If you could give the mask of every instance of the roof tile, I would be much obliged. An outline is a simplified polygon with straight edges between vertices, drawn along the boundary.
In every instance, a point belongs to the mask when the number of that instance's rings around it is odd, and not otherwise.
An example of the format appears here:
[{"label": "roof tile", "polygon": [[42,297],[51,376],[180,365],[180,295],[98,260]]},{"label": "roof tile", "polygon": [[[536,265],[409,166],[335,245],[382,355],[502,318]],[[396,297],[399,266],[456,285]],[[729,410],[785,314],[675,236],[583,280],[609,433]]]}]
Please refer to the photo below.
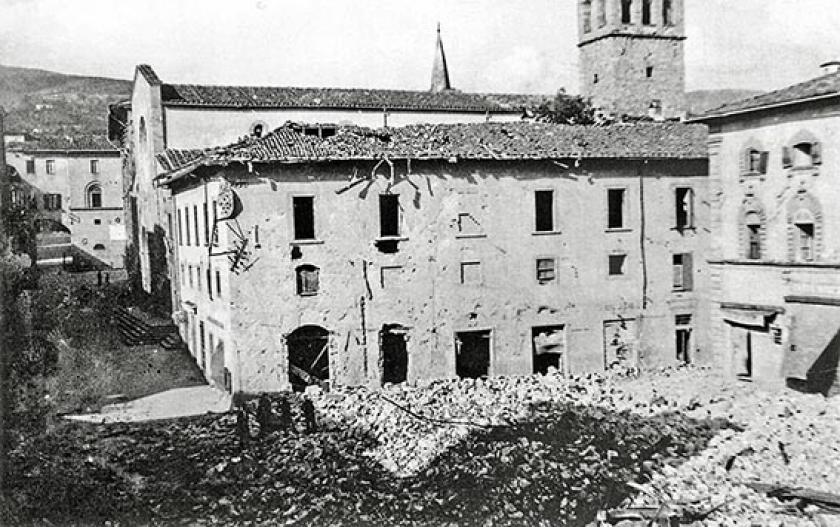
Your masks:
[{"label": "roof tile", "polygon": [[746,99],[729,103],[709,111],[704,115],[699,117],[698,120],[717,117],[732,113],[742,113],[759,109],[763,107],[796,102],[802,100],[820,96],[840,94],[840,73],[832,73],[819,77],[778,90],[766,93]]}]

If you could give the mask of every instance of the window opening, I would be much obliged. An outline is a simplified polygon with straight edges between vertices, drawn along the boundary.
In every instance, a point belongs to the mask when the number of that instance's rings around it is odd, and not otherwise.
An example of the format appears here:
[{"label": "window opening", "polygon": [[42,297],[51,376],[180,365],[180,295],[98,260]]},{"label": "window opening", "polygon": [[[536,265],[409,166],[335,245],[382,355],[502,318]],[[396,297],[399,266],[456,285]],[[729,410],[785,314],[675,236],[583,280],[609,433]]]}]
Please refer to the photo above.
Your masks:
[{"label": "window opening", "polygon": [[693,289],[693,257],[691,253],[685,253],[681,254],[675,254],[672,256],[673,270],[673,289],[676,291],[689,291]]},{"label": "window opening", "polygon": [[583,29],[584,33],[589,33],[592,29],[591,16],[592,18],[592,9],[591,0],[583,0],[582,5],[582,9]]},{"label": "window opening", "polygon": [[93,160],[90,160],[90,173],[93,174],[98,174],[99,172],[99,161],[95,159],[91,159]]},{"label": "window opening", "polygon": [[51,175],[55,173],[55,161],[53,160],[47,160],[46,163],[46,173]]},{"label": "window opening", "polygon": [[555,281],[556,277],[555,258],[538,258],[536,261],[536,277],[539,284],[542,285]]},{"label": "window opening", "polygon": [[93,221],[93,224],[96,225],[101,225],[101,219],[97,218],[96,217]]},{"label": "window opening", "polygon": [[757,260],[761,258],[761,224],[747,224],[748,236],[748,259],[752,259]]},{"label": "window opening", "polygon": [[35,174],[36,170],[35,166],[35,160],[33,159],[28,159],[30,160],[26,160],[26,170],[27,174]]},{"label": "window opening", "polygon": [[204,245],[207,246],[209,245],[210,226],[209,225],[208,205],[205,201],[202,205],[203,213],[204,238]]},{"label": "window opening", "polygon": [[297,240],[310,240],[315,239],[314,222],[314,197],[308,196],[296,196],[292,198],[293,204],[294,238]]},{"label": "window opening", "polygon": [[220,270],[217,269],[215,272],[216,292],[217,296],[221,299],[221,277]]},{"label": "window opening", "polygon": [[624,24],[631,24],[632,0],[621,0],[621,22]]},{"label": "window opening", "polygon": [[197,205],[194,205],[193,208],[194,232],[195,245],[198,246],[200,245],[199,228],[199,220],[198,209]]},{"label": "window opening", "polygon": [[95,244],[93,247],[93,249],[99,251],[103,251],[106,249],[104,245],[105,244]]},{"label": "window opening", "polygon": [[643,0],[642,5],[642,21],[643,25],[652,25],[652,0]]},{"label": "window opening", "polygon": [[398,384],[406,381],[407,375],[409,357],[407,351],[407,344],[406,340],[407,330],[405,327],[395,324],[387,324],[382,327],[379,335],[382,360],[382,382]]},{"label": "window opening", "polygon": [[550,190],[539,190],[535,192],[535,230],[538,232],[550,232],[554,231],[554,192]]},{"label": "window opening", "polygon": [[184,208],[185,221],[186,241],[186,245],[189,246],[191,245],[191,235],[190,220],[189,207]]},{"label": "window opening", "polygon": [[87,194],[88,202],[87,206],[90,208],[102,208],[102,191],[100,185],[96,184],[92,184],[88,189]]},{"label": "window opening", "polygon": [[456,373],[459,378],[477,378],[489,376],[490,355],[491,333],[488,329],[484,331],[476,331],[460,332],[456,333],[455,343],[456,359]]},{"label": "window opening", "polygon": [[662,8],[663,12],[663,25],[668,26],[673,25],[673,7],[672,0],[663,0]]},{"label": "window opening", "polygon": [[605,0],[596,0],[597,4],[596,3],[597,12],[596,14],[599,28],[606,26],[607,21],[606,16],[606,11]]},{"label": "window opening", "polygon": [[182,212],[179,208],[177,211],[178,237],[178,241],[179,245],[183,245],[183,231]]},{"label": "window opening", "polygon": [[654,67],[652,66],[647,66],[645,70],[646,72],[646,76],[647,78],[651,78],[653,77]]},{"label": "window opening", "polygon": [[399,214],[399,195],[388,194],[379,196],[380,220],[380,233],[381,237],[397,237],[400,235]]},{"label": "window opening", "polygon": [[676,315],[675,320],[675,344],[676,360],[684,364],[689,364],[692,362],[691,351],[691,338],[692,334],[691,319],[691,315]]},{"label": "window opening", "polygon": [[693,189],[686,187],[678,187],[675,191],[676,229],[685,229],[693,227],[694,217],[694,196]]},{"label": "window opening", "polygon": [[619,229],[624,227],[625,221],[624,214],[625,216],[625,189],[608,189],[608,228],[613,229]]},{"label": "window opening", "polygon": [[537,327],[532,328],[533,372],[537,374],[547,374],[552,367],[562,373],[564,372],[564,358],[566,351],[566,341],[565,328],[562,324],[557,326]]},{"label": "window opening", "polygon": [[319,269],[312,265],[303,265],[296,268],[297,281],[297,294],[300,296],[310,296],[317,295],[319,288]]},{"label": "window opening", "polygon": [[625,254],[613,254],[608,257],[609,276],[620,276],[625,274],[625,266],[627,255]]},{"label": "window opening", "polygon": [[801,261],[814,261],[814,223],[797,223],[796,225],[798,242],[798,254]]}]

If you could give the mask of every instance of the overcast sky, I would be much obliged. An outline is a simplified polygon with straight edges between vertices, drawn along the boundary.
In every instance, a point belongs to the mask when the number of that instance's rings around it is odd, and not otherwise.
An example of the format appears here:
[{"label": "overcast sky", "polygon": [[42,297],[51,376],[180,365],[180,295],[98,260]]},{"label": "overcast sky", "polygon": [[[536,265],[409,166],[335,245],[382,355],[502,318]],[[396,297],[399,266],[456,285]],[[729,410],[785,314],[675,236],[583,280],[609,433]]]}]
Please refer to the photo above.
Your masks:
[{"label": "overcast sky", "polygon": [[[43,68],[63,72],[130,78],[136,63],[150,63],[165,82],[428,89],[436,25],[440,20],[453,86],[466,91],[523,92],[551,93],[561,86],[577,92],[576,0],[0,0],[0,64]],[[819,75],[819,63],[840,57],[840,2],[836,0],[687,0],[687,89],[732,88],[773,89]]]}]

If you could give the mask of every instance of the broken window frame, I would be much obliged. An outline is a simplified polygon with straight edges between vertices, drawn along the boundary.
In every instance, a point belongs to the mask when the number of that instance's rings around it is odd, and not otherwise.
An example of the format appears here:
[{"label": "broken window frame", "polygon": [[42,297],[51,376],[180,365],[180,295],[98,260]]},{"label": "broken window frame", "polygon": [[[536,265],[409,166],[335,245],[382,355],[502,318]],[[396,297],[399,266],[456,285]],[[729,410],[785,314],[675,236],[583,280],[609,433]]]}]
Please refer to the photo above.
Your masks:
[{"label": "broken window frame", "polygon": [[320,270],[317,266],[310,264],[303,264],[295,267],[296,285],[296,294],[302,297],[317,296],[320,289]]},{"label": "broken window frame", "polygon": [[815,259],[815,239],[816,225],[812,222],[799,222],[794,224],[796,236],[796,250],[797,260],[803,262],[813,262]]},{"label": "broken window frame", "polygon": [[535,259],[535,279],[539,285],[547,285],[557,281],[557,271],[556,258],[552,256],[540,256]]},{"label": "broken window frame", "polygon": [[[531,338],[532,372],[535,374],[542,373],[541,368],[538,368],[538,359],[540,356],[551,355],[556,356],[558,360],[557,370],[564,375],[568,372],[567,371],[568,328],[566,324],[556,324],[558,325],[540,326],[535,326],[531,327]],[[559,333],[562,335],[561,343],[551,351],[539,353],[540,346],[537,341],[542,334],[548,338]]]}]

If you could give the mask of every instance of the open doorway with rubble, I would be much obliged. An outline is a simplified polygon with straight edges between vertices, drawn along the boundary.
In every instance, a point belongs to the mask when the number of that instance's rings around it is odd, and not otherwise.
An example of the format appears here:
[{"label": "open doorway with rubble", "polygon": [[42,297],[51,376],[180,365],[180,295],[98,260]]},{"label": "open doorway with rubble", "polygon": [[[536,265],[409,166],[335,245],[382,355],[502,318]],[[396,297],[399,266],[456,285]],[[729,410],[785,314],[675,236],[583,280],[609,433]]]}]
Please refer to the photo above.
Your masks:
[{"label": "open doorway with rubble", "polygon": [[552,367],[561,373],[565,373],[565,358],[566,344],[565,327],[561,325],[552,326],[532,327],[532,335],[533,373],[545,374],[549,372]]},{"label": "open doorway with rubble", "polygon": [[478,331],[469,331],[457,332],[455,341],[456,351],[456,373],[459,378],[477,378],[489,376],[491,338],[491,330],[480,330]]},{"label": "open doorway with rubble", "polygon": [[311,385],[320,385],[329,380],[330,373],[329,368],[329,331],[319,326],[309,325],[298,328],[286,337],[289,365],[289,380],[294,390],[301,391]]},{"label": "open doorway with rubble", "polygon": [[620,319],[622,320],[604,321],[604,337],[605,369],[609,369],[615,367],[634,367],[635,355],[635,351],[637,344],[638,335],[636,321],[633,319]]},{"label": "open doorway with rubble", "polygon": [[396,384],[405,382],[407,378],[408,362],[407,344],[406,340],[407,328],[398,324],[387,324],[382,327],[379,335],[380,343],[382,383],[391,383]]}]

